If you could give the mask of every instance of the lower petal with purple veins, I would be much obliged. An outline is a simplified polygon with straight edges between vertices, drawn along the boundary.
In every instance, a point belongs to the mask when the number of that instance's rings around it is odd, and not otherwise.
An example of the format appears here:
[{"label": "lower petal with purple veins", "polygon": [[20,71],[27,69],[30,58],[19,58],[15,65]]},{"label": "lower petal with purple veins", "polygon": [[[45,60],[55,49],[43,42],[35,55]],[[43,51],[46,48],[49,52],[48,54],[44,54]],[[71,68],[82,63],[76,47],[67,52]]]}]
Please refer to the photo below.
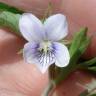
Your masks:
[{"label": "lower petal with purple veins", "polygon": [[47,53],[44,52],[39,50],[39,46],[40,48],[39,43],[32,43],[34,42],[25,44],[23,52],[23,55],[26,62],[33,64],[33,63],[36,64],[36,65],[40,70],[43,74],[46,70],[47,70],[49,66],[55,62],[55,57],[52,51],[48,51]]}]

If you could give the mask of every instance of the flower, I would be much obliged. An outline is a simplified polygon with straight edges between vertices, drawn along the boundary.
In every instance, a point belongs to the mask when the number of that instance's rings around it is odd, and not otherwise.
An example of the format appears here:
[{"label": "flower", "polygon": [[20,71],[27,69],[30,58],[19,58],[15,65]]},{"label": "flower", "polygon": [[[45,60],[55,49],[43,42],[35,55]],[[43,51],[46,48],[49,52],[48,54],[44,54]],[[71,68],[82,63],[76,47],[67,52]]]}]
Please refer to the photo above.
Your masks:
[{"label": "flower", "polygon": [[51,15],[48,19],[47,18],[43,24],[37,17],[36,18],[33,14],[29,13],[24,13],[21,17],[19,23],[19,25],[20,31],[23,36],[23,37],[29,42],[24,45],[23,54],[23,56],[26,62],[33,64],[33,63],[37,65],[37,66],[43,74],[46,71],[51,64],[55,63],[56,66],[60,67],[64,67],[68,65],[70,58],[69,52],[67,47],[65,45],[58,42],[56,42],[62,39],[67,36],[68,32],[68,26],[67,21],[65,16],[61,14],[56,14],[52,16]]}]

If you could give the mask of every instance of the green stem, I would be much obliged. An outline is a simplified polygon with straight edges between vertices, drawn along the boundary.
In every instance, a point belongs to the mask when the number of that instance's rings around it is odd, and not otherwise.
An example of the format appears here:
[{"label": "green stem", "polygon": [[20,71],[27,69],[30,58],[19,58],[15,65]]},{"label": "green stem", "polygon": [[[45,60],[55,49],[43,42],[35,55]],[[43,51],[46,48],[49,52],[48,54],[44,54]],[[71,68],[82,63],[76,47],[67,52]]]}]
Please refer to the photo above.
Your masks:
[{"label": "green stem", "polygon": [[55,64],[52,64],[49,68],[49,80],[54,80],[56,76]]},{"label": "green stem", "polygon": [[[62,80],[63,82],[64,78],[65,80],[67,76],[77,68],[78,67],[74,67],[75,65],[76,64],[71,64],[71,66],[69,66],[63,69],[61,69],[55,66],[55,64],[54,64],[50,66],[49,69],[49,76],[50,80],[48,86],[47,87],[44,91],[43,95],[41,96],[48,96],[49,95],[51,90],[55,88],[55,86],[59,84],[59,82],[60,84]],[[74,66],[73,67],[73,65],[74,65]],[[61,71],[61,72],[60,73],[60,71]]]},{"label": "green stem", "polygon": [[47,9],[44,14],[42,21],[43,23],[46,19],[46,18],[52,14],[52,4],[53,3],[49,2]]},{"label": "green stem", "polygon": [[[87,68],[87,66],[94,64],[96,61],[96,57],[88,61],[81,63],[83,64],[79,64],[73,63],[71,60],[71,64],[68,64],[70,65],[65,68],[62,68],[60,74],[58,75],[57,73],[59,72],[56,72],[58,68],[56,70],[56,67],[53,63],[52,67],[51,65],[49,69],[49,74],[50,78],[49,76],[50,80],[54,80],[52,81],[50,81],[45,91],[44,90],[44,95],[41,96],[48,96],[48,95],[50,92],[54,87],[54,85],[58,85],[60,83],[65,79],[67,78],[65,77],[69,77],[67,76],[71,74],[69,73],[71,73],[77,69],[80,68],[78,69]],[[57,79],[56,77],[57,75]],[[74,60],[73,59],[73,61],[74,61]],[[77,65],[79,66],[76,66]],[[84,66],[85,66],[85,67],[84,68]],[[55,83],[52,83],[53,82]]]},{"label": "green stem", "polygon": [[52,90],[53,88],[54,90],[54,85],[53,81],[50,81],[48,85],[41,96],[49,96],[49,95]]},{"label": "green stem", "polygon": [[54,79],[56,75],[55,72],[55,64],[52,64],[49,68],[49,82],[46,88],[41,96],[48,96],[49,95],[51,90],[54,89],[54,84],[55,86]]}]

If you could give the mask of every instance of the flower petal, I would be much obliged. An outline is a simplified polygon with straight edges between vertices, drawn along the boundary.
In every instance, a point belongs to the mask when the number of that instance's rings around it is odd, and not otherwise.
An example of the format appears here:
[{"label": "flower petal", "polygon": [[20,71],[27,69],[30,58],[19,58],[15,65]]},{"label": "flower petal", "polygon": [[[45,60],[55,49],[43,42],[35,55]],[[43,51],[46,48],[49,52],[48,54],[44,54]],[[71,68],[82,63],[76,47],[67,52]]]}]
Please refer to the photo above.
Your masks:
[{"label": "flower petal", "polygon": [[48,54],[42,53],[43,52],[39,50],[40,45],[39,47],[40,44],[36,43],[28,43],[26,44],[25,44],[23,52],[23,54],[25,61],[31,64],[34,64],[32,63],[36,64],[36,65],[40,70],[43,74],[46,70],[47,70],[49,66],[55,62],[54,56],[50,51]]},{"label": "flower petal", "polygon": [[24,60],[28,62],[29,63],[34,63],[33,60],[33,56],[37,51],[37,50],[39,47],[39,43],[32,42],[28,42],[30,43],[26,43],[24,46],[23,53]]},{"label": "flower petal", "polygon": [[53,47],[55,51],[54,52],[56,60],[55,63],[58,67],[64,67],[68,65],[70,60],[70,57],[68,49],[66,46],[60,43],[54,42],[53,45]]},{"label": "flower petal", "polygon": [[29,41],[41,41],[43,38],[44,34],[44,30],[43,25],[39,19],[30,13],[26,13],[22,15],[19,21],[19,25],[20,31],[24,38]]},{"label": "flower petal", "polygon": [[65,16],[61,14],[55,14],[57,15],[50,16],[44,23],[47,36],[49,40],[56,41],[63,39],[68,33],[68,24]]}]

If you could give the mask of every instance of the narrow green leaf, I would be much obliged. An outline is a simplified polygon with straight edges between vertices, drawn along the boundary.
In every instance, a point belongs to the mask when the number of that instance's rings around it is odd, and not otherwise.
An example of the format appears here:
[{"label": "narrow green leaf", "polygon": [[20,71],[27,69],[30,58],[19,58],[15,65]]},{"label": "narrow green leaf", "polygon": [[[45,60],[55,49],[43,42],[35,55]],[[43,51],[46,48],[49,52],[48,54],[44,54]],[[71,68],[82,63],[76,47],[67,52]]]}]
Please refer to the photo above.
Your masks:
[{"label": "narrow green leaf", "polygon": [[24,13],[24,12],[14,7],[8,5],[0,2],[0,12],[4,11],[8,11],[13,13],[20,14]]},{"label": "narrow green leaf", "polygon": [[79,49],[81,51],[81,55],[85,52],[89,45],[91,41],[91,38],[85,37],[87,38],[83,41],[82,42],[82,43]]},{"label": "narrow green leaf", "polygon": [[88,70],[95,72],[96,72],[96,65],[92,67],[88,67]]},{"label": "narrow green leaf", "polygon": [[71,58],[73,56],[74,54],[78,49],[79,47],[80,49],[81,44],[84,40],[85,38],[86,40],[87,32],[87,28],[84,28],[79,31],[81,32],[77,32],[73,39],[71,46],[69,51],[70,51]]},{"label": "narrow green leaf", "polygon": [[85,30],[84,28],[82,32],[81,30],[78,34],[76,34],[73,40],[73,42],[70,49],[69,48],[71,56],[71,57],[69,65],[66,67],[61,69],[61,73],[59,75],[56,80],[54,80],[56,84],[58,84],[64,80],[69,74],[75,70],[76,70],[77,67],[78,69],[77,64],[77,63],[83,53],[84,53],[88,46],[90,42],[90,38],[88,38],[86,34],[87,30],[86,27]]},{"label": "narrow green leaf", "polygon": [[88,95],[91,96],[96,96],[96,94],[91,94],[93,95]]},{"label": "narrow green leaf", "polygon": [[7,27],[13,30],[16,34],[20,34],[19,29],[19,25],[18,27],[19,22],[20,14],[15,14],[7,11],[3,11],[5,12],[0,13],[0,27]]},{"label": "narrow green leaf", "polygon": [[77,64],[81,66],[81,68],[84,67],[90,67],[94,66],[92,67],[96,66],[96,57],[92,58],[92,59],[79,64]]},{"label": "narrow green leaf", "polygon": [[[71,57],[71,59],[69,65],[70,67],[72,63],[72,67],[73,65],[75,67],[77,64],[77,62],[84,53],[88,47],[88,46],[90,43],[91,39],[86,36],[84,37],[86,38],[82,38],[83,40],[80,45],[81,46],[78,45],[79,46],[76,50],[72,50],[74,51],[74,53]],[[78,37],[78,36],[77,35],[77,37]],[[76,37],[75,36],[75,38],[76,38]],[[79,39],[78,38],[78,40],[79,40]],[[74,40],[74,42],[75,42],[75,41]],[[72,44],[72,46],[73,46],[73,45]],[[74,46],[75,48],[75,45]],[[77,45],[76,45],[76,46],[77,46]]]}]

